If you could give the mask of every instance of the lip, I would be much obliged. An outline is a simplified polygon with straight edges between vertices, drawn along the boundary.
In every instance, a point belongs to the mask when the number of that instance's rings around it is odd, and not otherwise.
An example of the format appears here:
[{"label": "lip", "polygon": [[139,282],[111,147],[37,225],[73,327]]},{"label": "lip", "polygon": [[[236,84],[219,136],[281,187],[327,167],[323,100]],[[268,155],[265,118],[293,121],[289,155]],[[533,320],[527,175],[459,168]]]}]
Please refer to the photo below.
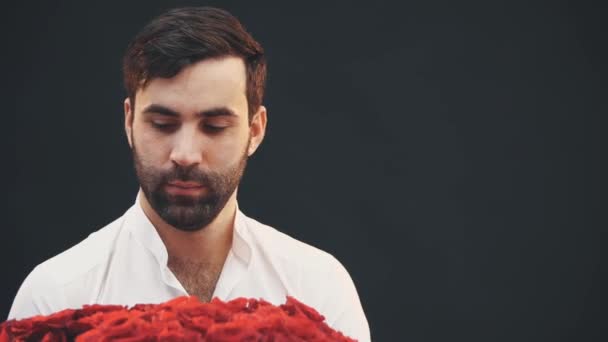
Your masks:
[{"label": "lip", "polygon": [[207,188],[199,183],[193,182],[173,181],[175,182],[170,182],[165,185],[165,188],[167,192],[173,195],[184,196],[194,196],[199,195]]},{"label": "lip", "polygon": [[192,189],[201,188],[204,186],[203,185],[197,182],[189,181],[172,181],[168,183],[168,186],[186,189]]}]

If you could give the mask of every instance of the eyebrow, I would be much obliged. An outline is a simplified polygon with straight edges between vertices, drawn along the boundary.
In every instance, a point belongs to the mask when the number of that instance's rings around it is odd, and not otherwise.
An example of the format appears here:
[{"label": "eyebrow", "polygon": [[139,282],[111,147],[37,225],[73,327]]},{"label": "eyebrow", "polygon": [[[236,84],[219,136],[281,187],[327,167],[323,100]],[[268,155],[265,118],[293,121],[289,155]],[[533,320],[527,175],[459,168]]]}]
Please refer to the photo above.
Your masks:
[{"label": "eyebrow", "polygon": [[[180,113],[172,109],[162,105],[156,104],[150,104],[143,109],[142,113],[147,114],[157,114],[174,117],[179,117]],[[215,117],[224,116],[237,117],[238,115],[233,111],[229,108],[225,107],[217,107],[201,111],[196,114],[197,116],[206,117]]]}]

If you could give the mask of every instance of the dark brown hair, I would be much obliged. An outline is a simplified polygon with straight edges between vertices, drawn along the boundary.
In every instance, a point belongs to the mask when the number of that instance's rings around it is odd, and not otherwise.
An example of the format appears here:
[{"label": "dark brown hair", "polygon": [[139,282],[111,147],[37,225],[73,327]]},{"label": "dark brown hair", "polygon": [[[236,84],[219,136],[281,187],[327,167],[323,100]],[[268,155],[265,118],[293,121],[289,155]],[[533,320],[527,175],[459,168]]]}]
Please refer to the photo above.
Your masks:
[{"label": "dark brown hair", "polygon": [[262,46],[245,30],[236,17],[224,10],[210,7],[186,7],[171,10],[154,19],[138,33],[128,47],[123,60],[123,73],[125,89],[133,107],[136,91],[155,78],[170,78],[178,74],[182,69],[203,59],[235,56],[243,59],[246,69],[246,95],[248,103],[249,119],[257,111],[262,102],[266,77],[266,62]]}]

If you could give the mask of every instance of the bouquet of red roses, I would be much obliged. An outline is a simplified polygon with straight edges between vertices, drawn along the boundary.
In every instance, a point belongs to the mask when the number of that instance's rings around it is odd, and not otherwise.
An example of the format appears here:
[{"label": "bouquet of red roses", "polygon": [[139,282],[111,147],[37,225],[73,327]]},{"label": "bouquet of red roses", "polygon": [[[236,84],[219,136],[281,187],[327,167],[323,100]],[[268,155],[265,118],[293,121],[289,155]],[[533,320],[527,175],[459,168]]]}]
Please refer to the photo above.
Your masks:
[{"label": "bouquet of red roses", "polygon": [[138,304],[130,308],[118,305],[86,305],[80,309],[68,309],[46,316],[37,316],[20,320],[10,320],[0,324],[0,342],[17,341],[75,341],[79,342],[98,341],[146,342],[159,341],[277,341],[355,341],[328,327],[320,313],[289,296],[285,304],[277,306],[263,300],[240,298],[225,302],[216,298],[209,303],[202,303],[195,297],[182,296],[161,304]]}]

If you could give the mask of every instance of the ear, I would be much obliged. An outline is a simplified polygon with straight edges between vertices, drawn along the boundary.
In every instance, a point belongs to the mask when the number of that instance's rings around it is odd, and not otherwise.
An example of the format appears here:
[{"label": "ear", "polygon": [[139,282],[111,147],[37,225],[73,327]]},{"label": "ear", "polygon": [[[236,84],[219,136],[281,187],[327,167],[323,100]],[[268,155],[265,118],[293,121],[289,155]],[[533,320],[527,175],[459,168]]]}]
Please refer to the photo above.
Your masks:
[{"label": "ear", "polygon": [[124,125],[125,131],[128,141],[129,144],[131,148],[133,147],[132,136],[132,130],[134,114],[133,111],[133,107],[130,102],[130,99],[127,97],[124,101],[124,114],[125,116],[124,121]]},{"label": "ear", "polygon": [[252,118],[250,126],[250,142],[248,152],[248,156],[253,155],[263,140],[265,135],[267,122],[267,111],[264,106],[260,106],[257,111]]}]

